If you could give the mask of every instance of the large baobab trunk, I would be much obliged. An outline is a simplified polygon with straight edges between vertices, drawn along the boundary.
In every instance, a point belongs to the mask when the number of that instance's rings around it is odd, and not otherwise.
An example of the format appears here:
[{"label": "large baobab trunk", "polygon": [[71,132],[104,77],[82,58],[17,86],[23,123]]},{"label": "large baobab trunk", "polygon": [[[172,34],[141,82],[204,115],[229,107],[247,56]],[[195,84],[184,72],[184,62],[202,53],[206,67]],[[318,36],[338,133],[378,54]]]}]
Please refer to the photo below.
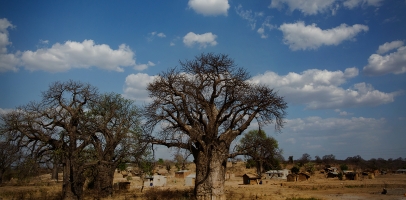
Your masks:
[{"label": "large baobab trunk", "polygon": [[195,195],[198,200],[224,200],[226,199],[224,191],[225,176],[226,170],[226,166],[228,154],[228,149],[223,148],[221,149],[214,149],[214,148],[205,153],[203,152],[198,152],[196,157],[194,161],[196,165],[196,176],[195,187],[194,191]]},{"label": "large baobab trunk", "polygon": [[97,172],[94,181],[94,188],[97,193],[98,193],[98,197],[102,197],[102,198],[110,196],[113,194],[113,182],[115,166],[113,165],[114,164],[101,162],[96,167]]},{"label": "large baobab trunk", "polygon": [[84,176],[83,175],[83,170],[80,169],[79,164],[76,163],[75,160],[66,159],[63,166],[63,178],[62,195],[62,199],[67,200],[80,200],[84,198],[82,198],[83,192],[83,187],[85,180]]}]

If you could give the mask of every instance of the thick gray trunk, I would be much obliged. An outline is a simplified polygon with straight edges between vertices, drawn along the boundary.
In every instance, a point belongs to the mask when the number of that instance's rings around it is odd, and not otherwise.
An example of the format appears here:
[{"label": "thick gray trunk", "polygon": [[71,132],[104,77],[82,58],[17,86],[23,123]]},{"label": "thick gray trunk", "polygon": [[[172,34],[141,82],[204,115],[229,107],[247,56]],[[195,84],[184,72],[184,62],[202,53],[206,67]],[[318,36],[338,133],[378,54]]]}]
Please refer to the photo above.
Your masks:
[{"label": "thick gray trunk", "polygon": [[55,162],[53,165],[51,177],[52,180],[57,180],[58,182],[58,166]]},{"label": "thick gray trunk", "polygon": [[97,173],[94,182],[94,188],[97,193],[99,198],[102,198],[110,196],[113,194],[113,184],[114,172],[115,168],[112,164],[108,164],[100,163],[97,167]]},{"label": "thick gray trunk", "polygon": [[203,152],[199,152],[195,158],[196,170],[196,176],[195,187],[194,191],[195,195],[198,200],[224,200],[226,199],[224,191],[225,176],[226,170],[226,166],[228,153],[228,149],[224,148],[222,149],[214,149],[209,151],[206,156]]},{"label": "thick gray trunk", "polygon": [[3,181],[3,177],[4,171],[3,170],[0,170],[0,183],[1,185]]},{"label": "thick gray trunk", "polygon": [[82,200],[83,191],[83,187],[85,180],[84,176],[83,175],[82,170],[79,169],[79,165],[77,164],[72,160],[66,159],[64,163],[63,170],[63,178],[62,195],[62,199],[67,200]]}]

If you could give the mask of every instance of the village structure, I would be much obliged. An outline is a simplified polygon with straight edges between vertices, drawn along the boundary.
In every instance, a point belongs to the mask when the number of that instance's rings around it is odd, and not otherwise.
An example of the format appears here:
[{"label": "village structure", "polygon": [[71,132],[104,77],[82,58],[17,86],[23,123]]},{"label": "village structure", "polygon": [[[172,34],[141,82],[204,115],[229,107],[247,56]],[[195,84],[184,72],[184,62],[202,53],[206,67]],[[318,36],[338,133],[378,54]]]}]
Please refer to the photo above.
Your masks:
[{"label": "village structure", "polygon": [[[239,179],[241,185],[257,185],[268,184],[271,180],[286,182],[302,182],[311,180],[313,175],[319,174],[318,177],[322,176],[326,179],[354,180],[358,180],[373,179],[377,176],[386,174],[386,171],[365,171],[359,172],[352,170],[341,170],[336,167],[329,167],[317,172],[312,173],[304,171],[297,173],[293,173],[288,169],[269,170],[265,172],[260,176],[254,172],[254,170],[248,173],[239,173],[236,171],[228,171],[225,176],[225,180],[234,180]],[[190,169],[173,171],[169,172],[165,169],[161,168],[156,169],[153,175],[146,175],[142,176],[134,169],[128,166],[127,170],[121,171],[116,170],[114,179],[115,185],[115,189],[120,189],[127,190],[132,187],[138,187],[130,184],[131,180],[143,177],[143,187],[147,188],[154,187],[163,187],[174,184],[187,187],[194,187],[196,180],[196,175],[195,171]],[[400,169],[392,172],[398,174],[406,174],[406,169]],[[227,166],[232,166],[231,164]]]}]

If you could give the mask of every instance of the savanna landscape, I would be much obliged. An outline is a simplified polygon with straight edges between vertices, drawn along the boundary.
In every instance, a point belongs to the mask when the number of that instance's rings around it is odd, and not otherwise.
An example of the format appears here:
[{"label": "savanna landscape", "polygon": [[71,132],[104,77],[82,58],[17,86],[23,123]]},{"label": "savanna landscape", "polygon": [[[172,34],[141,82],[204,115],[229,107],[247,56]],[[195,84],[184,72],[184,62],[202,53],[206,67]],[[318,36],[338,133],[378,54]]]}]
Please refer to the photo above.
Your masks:
[{"label": "savanna landscape", "polygon": [[[379,173],[373,176],[362,176],[357,180],[339,180],[339,178],[326,178],[326,174],[319,171],[315,172],[307,181],[288,182],[284,180],[262,178],[262,184],[248,185],[243,184],[242,175],[246,173],[255,173],[255,169],[246,169],[246,162],[239,162],[233,165],[229,161],[228,166],[228,173],[234,174],[225,180],[225,185],[226,195],[227,199],[273,199],[277,200],[304,199],[336,200],[341,199],[406,199],[406,174],[398,174],[390,172],[382,175]],[[174,165],[172,170],[167,175],[167,182],[165,186],[150,187],[146,186],[142,188],[143,183],[140,177],[125,173],[115,172],[114,183],[125,182],[130,182],[129,188],[115,188],[113,195],[102,199],[109,200],[115,199],[126,200],[178,199],[194,199],[193,194],[193,186],[185,186],[185,178],[174,178],[176,169]],[[0,188],[0,199],[4,200],[13,199],[59,199],[61,190],[61,181],[51,180],[51,174],[47,173],[33,178],[28,181],[23,183],[13,180],[4,184]],[[84,199],[94,199],[96,195],[89,190],[85,190]],[[194,164],[188,164],[187,167],[192,173],[195,169]],[[156,171],[164,171],[161,166],[157,166]],[[384,188],[386,188],[388,194],[381,194]],[[286,165],[287,169],[293,165]],[[123,174],[127,174],[126,178],[123,178]]]}]

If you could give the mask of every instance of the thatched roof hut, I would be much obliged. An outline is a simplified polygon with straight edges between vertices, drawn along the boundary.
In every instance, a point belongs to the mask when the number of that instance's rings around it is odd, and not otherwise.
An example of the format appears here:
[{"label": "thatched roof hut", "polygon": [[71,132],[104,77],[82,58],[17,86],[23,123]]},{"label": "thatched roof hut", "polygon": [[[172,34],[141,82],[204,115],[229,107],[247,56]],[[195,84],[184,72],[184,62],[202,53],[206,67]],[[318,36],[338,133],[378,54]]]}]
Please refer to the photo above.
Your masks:
[{"label": "thatched roof hut", "polygon": [[295,182],[297,178],[297,175],[295,174],[288,174],[287,177],[287,182]]},{"label": "thatched roof hut", "polygon": [[188,175],[192,173],[188,170],[179,170],[181,171],[176,171],[175,174],[175,178],[184,178],[188,176]]},{"label": "thatched roof hut", "polygon": [[310,174],[301,172],[301,173],[298,174],[297,179],[299,181],[306,181],[310,178]]},{"label": "thatched roof hut", "polygon": [[252,174],[244,174],[243,177],[243,184],[245,184],[254,185],[259,184],[259,180],[262,178],[260,176]]}]

